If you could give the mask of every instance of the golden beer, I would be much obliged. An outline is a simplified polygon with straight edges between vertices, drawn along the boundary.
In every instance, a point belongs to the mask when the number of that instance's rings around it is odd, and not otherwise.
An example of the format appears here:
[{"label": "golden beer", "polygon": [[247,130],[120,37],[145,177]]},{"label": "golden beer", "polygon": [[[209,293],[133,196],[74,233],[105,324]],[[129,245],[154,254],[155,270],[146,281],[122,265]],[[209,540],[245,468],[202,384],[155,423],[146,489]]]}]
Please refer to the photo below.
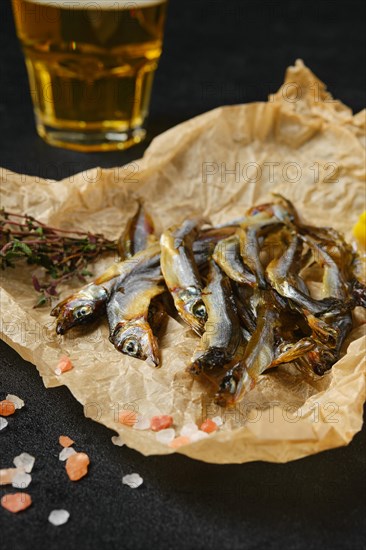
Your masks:
[{"label": "golden beer", "polygon": [[124,149],[142,140],[145,136],[144,123],[148,113],[153,78],[161,52],[167,0],[12,0],[17,32],[24,51],[34,106],[38,132],[48,143],[82,151]]}]

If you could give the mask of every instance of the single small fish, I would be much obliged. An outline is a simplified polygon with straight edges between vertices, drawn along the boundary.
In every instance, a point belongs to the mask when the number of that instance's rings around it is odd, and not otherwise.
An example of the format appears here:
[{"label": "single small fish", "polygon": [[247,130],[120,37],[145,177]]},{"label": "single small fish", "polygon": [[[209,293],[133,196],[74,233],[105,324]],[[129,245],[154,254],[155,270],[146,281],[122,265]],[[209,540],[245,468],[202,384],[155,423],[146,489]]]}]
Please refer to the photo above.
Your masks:
[{"label": "single small fish", "polygon": [[161,249],[161,269],[167,286],[173,297],[176,309],[182,318],[194,331],[200,335],[202,334],[207,316],[206,308],[202,298],[202,283],[198,268],[195,262],[192,248],[193,242],[197,236],[200,223],[196,220],[186,220],[179,226],[174,226],[163,232],[160,239]]},{"label": "single small fish", "polygon": [[140,251],[145,249],[156,241],[154,224],[152,218],[146,211],[142,202],[139,202],[137,212],[128,222],[118,241],[117,247],[121,258],[124,259],[130,258]]},{"label": "single small fish", "polygon": [[125,262],[119,262],[114,264],[100,276],[71,295],[66,298],[54,307],[49,315],[57,317],[56,330],[56,334],[65,334],[71,328],[78,325],[82,325],[90,322],[101,316],[105,311],[105,305],[109,298],[117,277],[128,267],[133,267]]},{"label": "single small fish", "polygon": [[158,343],[150,324],[153,314],[150,310],[152,300],[165,291],[159,266],[151,268],[141,266],[134,273],[127,277],[115,288],[107,306],[107,314],[110,331],[110,340],[118,351],[130,356],[146,361],[152,366],[158,366],[160,362]]},{"label": "single small fish", "polygon": [[203,292],[202,297],[207,313],[207,319],[205,325],[205,331],[195,352],[188,370],[191,374],[198,374],[203,370],[210,370],[218,367],[222,367],[232,360],[243,340],[242,332],[237,314],[231,286],[229,279],[215,262],[211,259],[207,285]]},{"label": "single small fish", "polygon": [[[327,298],[323,300],[315,300],[310,296],[307,288],[301,278],[298,276],[302,250],[302,241],[298,235],[292,233],[288,248],[281,257],[273,260],[269,263],[266,269],[266,277],[274,289],[282,296],[289,299],[295,304],[300,307],[302,311],[307,312],[313,316],[325,313],[334,308],[340,306],[339,301],[333,298]],[[301,290],[297,287],[301,285]]]},{"label": "single small fish", "polygon": [[160,248],[157,242],[148,249],[140,252],[130,259],[113,264],[109,269],[96,279],[56,305],[51,312],[52,316],[57,317],[56,328],[56,334],[64,334],[73,327],[86,324],[100,317],[105,311],[107,303],[117,283],[129,274],[142,263],[146,262],[147,258],[153,263],[159,263],[160,253]]},{"label": "single small fish", "polygon": [[275,334],[280,322],[280,313],[276,306],[270,291],[263,291],[258,304],[257,317],[257,326],[248,343],[245,348],[243,356],[239,360],[224,376],[222,380],[218,391],[215,396],[215,403],[221,406],[232,405],[240,401],[248,391],[250,391],[256,384],[261,374],[270,367],[274,359],[274,354]]},{"label": "single small fish", "polygon": [[238,236],[235,235],[219,241],[215,248],[213,255],[214,260],[217,263],[230,279],[239,283],[252,286],[256,286],[257,280],[255,276],[244,264],[240,251],[240,241]]},{"label": "single small fish", "polygon": [[240,241],[240,253],[244,263],[256,277],[256,284],[261,289],[266,289],[268,286],[267,282],[265,278],[264,268],[260,258],[260,238],[264,236],[282,223],[275,217],[271,217],[265,212],[266,216],[263,217],[263,213],[260,212],[252,217],[256,218],[258,223],[247,225],[243,224],[240,229],[237,229],[237,234]]}]

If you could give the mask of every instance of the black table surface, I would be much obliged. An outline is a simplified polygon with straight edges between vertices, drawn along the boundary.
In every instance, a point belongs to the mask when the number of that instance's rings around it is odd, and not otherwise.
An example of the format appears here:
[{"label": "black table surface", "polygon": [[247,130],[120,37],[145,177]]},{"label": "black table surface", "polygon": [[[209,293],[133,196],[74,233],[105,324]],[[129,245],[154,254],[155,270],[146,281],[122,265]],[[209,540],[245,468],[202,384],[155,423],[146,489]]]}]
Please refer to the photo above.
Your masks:
[{"label": "black table surface", "polygon": [[[348,446],[282,465],[263,463],[219,466],[202,463],[180,456],[146,458],[131,449],[112,446],[112,432],[83,416],[82,408],[65,387],[46,390],[35,368],[21,359],[10,347],[0,342],[0,392],[17,394],[26,401],[26,407],[9,420],[9,425],[0,435],[0,468],[10,466],[14,456],[25,450],[38,458],[29,490],[35,504],[17,517],[0,508],[0,547],[11,549],[34,548],[101,548],[142,549],[150,547],[165,549],[274,549],[278,548],[307,549],[326,548],[360,550],[365,548],[366,492],[365,488],[366,430],[360,432]],[[48,146],[36,135],[23,58],[15,36],[9,0],[0,0],[1,19],[0,42],[0,166],[14,171],[58,179],[95,166],[113,167],[140,157],[154,136],[177,123],[220,105],[262,100],[281,85],[285,68],[300,56],[327,85],[331,93],[358,112],[364,105],[365,72],[364,7],[361,1],[294,1],[289,2],[242,0],[170,0],[164,50],[154,86],[147,142],[125,152],[94,154],[76,153]],[[92,458],[89,476],[75,484],[68,482],[58,460],[58,435],[69,434]],[[55,508],[66,508],[72,515],[67,525],[56,528],[47,522],[49,511]],[[145,484],[135,491],[121,485],[121,475],[140,472]]]}]

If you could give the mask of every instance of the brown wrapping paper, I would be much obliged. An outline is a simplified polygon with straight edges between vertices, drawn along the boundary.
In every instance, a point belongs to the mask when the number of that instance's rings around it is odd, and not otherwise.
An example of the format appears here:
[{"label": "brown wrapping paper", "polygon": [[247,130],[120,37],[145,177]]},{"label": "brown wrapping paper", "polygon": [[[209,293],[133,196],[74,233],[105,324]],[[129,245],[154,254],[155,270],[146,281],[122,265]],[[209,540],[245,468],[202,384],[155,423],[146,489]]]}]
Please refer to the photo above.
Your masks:
[{"label": "brown wrapping paper", "polygon": [[[365,153],[364,149],[365,123],[364,112],[354,116],[348,108],[327,93],[324,85],[299,61],[288,69],[283,87],[266,102],[218,108],[179,125],[156,138],[141,159],[127,166],[108,170],[94,169],[60,181],[42,180],[1,170],[2,206],[9,210],[27,213],[53,225],[100,232],[111,238],[118,236],[136,204],[136,195],[144,199],[159,231],[197,211],[217,223],[240,216],[249,206],[271,198],[270,192],[279,192],[293,201],[307,222],[320,225],[332,225],[351,238],[351,228],[364,208]],[[30,282],[31,268],[22,266],[2,273],[1,308],[1,337],[25,359],[35,364],[47,388],[65,384],[84,406],[85,414],[117,432],[126,444],[146,455],[179,452],[193,458],[215,463],[240,463],[256,460],[284,462],[349,443],[362,426],[362,411],[365,398],[365,316],[363,310],[355,313],[356,326],[347,341],[343,356],[330,373],[317,381],[306,379],[290,365],[264,375],[256,388],[234,409],[223,411],[213,404],[210,388],[188,375],[184,370],[198,339],[188,329],[171,319],[161,343],[163,367],[154,370],[142,362],[119,354],[108,341],[108,328],[105,320],[87,329],[74,330],[63,337],[55,335],[54,319],[49,316],[49,308],[33,309],[35,294]],[[158,442],[153,431],[141,431],[118,424],[117,413],[125,407],[145,415],[172,414],[178,435],[181,425],[191,421],[199,423],[207,417],[221,415],[224,426],[208,438],[174,450]],[[62,353],[70,356],[75,369],[60,376],[55,375],[55,368]],[[97,275],[116,258],[108,257],[98,262],[93,268]],[[76,284],[63,286],[61,299],[69,294]]]}]

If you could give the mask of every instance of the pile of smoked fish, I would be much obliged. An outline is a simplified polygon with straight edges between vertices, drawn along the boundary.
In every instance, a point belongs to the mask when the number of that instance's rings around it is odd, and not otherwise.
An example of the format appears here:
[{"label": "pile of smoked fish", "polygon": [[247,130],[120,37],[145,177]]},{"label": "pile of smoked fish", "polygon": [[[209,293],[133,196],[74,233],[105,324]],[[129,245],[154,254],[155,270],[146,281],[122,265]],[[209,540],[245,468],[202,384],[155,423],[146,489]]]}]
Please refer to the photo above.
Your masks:
[{"label": "pile of smoked fish", "polygon": [[[155,235],[152,219],[141,204],[119,239],[120,262],[116,262],[102,275],[54,307],[50,315],[57,317],[56,332],[61,334],[78,325],[86,324],[107,314],[111,342],[118,351],[156,366],[160,364],[158,340],[166,326],[167,314],[185,323],[200,337],[187,370],[194,376],[211,376],[217,381],[215,402],[223,406],[237,403],[256,384],[262,373],[285,363],[291,363],[309,375],[322,376],[339,359],[343,342],[352,327],[352,310],[357,306],[366,307],[366,287],[360,275],[360,258],[339,232],[331,228],[310,226],[302,223],[293,205],[283,197],[275,194],[273,202],[250,208],[242,218],[219,226],[210,226],[201,219],[188,219],[164,231],[158,239]],[[321,300],[313,297],[306,280],[310,269],[322,291]]]}]

